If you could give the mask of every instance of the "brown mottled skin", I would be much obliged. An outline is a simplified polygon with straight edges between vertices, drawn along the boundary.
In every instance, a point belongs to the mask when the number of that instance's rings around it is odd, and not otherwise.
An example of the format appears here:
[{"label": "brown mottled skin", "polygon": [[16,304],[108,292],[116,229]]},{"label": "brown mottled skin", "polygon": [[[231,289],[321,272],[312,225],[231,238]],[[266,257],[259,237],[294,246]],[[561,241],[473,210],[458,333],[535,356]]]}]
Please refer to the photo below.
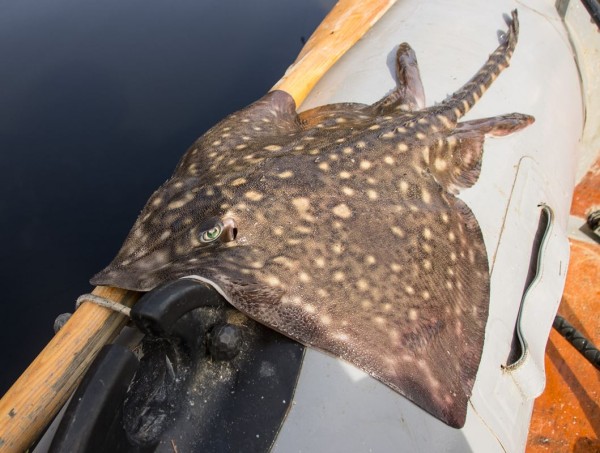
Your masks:
[{"label": "brown mottled skin", "polygon": [[477,220],[455,192],[478,181],[484,135],[505,135],[531,124],[533,117],[515,114],[458,123],[459,119],[469,110],[509,62],[517,40],[518,26],[516,11],[505,40],[471,81],[441,104],[426,108],[416,59],[410,46],[402,43],[397,52],[398,89],[374,105],[340,104],[323,106],[297,115],[291,95],[275,90],[248,107],[226,118],[197,140],[180,161],[172,178],[153,194],[113,262],[93,278],[91,283],[147,291],[166,281],[193,275],[212,283],[238,310],[306,345],[313,346],[351,362],[451,426],[462,427],[482,351],[489,297],[488,259]]}]

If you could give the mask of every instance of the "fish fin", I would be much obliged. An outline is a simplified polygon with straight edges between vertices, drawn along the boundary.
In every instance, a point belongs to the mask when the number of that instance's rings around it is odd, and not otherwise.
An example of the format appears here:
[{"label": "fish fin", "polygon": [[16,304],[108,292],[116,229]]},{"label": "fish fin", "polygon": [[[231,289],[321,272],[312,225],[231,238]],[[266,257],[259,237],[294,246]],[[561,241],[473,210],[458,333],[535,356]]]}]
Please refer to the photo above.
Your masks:
[{"label": "fish fin", "polygon": [[429,159],[429,164],[436,179],[448,192],[457,193],[459,189],[471,187],[478,179],[481,167],[484,140],[486,135],[496,137],[510,134],[530,125],[534,120],[532,116],[516,113],[464,122],[458,124],[454,131],[448,137],[442,146],[435,149]]},{"label": "fish fin", "polygon": [[303,130],[310,130],[316,127],[325,128],[336,126],[338,118],[343,117],[345,121],[350,121],[356,124],[372,120],[371,116],[365,117],[365,109],[370,106],[359,103],[340,103],[321,106],[308,110],[302,112],[298,114],[299,122]]},{"label": "fish fin", "polygon": [[396,77],[397,85],[396,89],[376,103],[371,107],[377,115],[382,115],[389,114],[395,111],[413,111],[425,108],[425,96],[415,53],[411,47],[406,43],[402,43],[398,48],[396,54]]}]

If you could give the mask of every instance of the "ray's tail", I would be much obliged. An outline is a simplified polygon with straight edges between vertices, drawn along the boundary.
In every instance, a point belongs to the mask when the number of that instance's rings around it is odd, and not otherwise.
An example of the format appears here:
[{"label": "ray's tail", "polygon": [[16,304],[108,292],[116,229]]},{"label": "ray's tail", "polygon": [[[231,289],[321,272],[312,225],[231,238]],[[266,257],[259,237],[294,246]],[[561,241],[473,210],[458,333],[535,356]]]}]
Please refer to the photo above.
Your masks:
[{"label": "ray's tail", "polygon": [[462,87],[438,106],[444,116],[451,121],[456,122],[470,110],[498,76],[505,68],[509,66],[510,59],[514,51],[517,42],[519,30],[519,26],[517,10],[513,10],[511,14],[512,17],[506,38],[490,56],[484,66]]}]

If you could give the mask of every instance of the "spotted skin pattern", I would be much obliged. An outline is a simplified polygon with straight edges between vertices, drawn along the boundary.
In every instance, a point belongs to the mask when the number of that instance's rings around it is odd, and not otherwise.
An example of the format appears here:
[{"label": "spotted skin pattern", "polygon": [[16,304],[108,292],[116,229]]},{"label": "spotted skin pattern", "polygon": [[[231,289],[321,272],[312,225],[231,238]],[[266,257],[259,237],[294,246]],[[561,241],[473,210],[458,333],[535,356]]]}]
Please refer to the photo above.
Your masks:
[{"label": "spotted skin pattern", "polygon": [[[291,95],[275,90],[250,106],[224,119],[195,142],[179,163],[173,176],[152,195],[114,261],[91,282],[146,292],[164,282],[193,275],[212,284],[240,311],[285,335],[353,363],[449,425],[464,426],[467,407],[481,355],[489,300],[488,260],[479,226],[468,206],[455,196],[459,189],[474,185],[479,175],[484,135],[505,135],[529,125],[534,119],[521,113],[458,123],[509,62],[519,33],[516,11],[506,38],[472,80],[445,101],[427,108],[414,51],[405,43],[397,49],[397,89],[373,106],[358,104],[327,105],[297,115]],[[223,220],[236,227],[235,240],[204,242],[199,239]]]}]

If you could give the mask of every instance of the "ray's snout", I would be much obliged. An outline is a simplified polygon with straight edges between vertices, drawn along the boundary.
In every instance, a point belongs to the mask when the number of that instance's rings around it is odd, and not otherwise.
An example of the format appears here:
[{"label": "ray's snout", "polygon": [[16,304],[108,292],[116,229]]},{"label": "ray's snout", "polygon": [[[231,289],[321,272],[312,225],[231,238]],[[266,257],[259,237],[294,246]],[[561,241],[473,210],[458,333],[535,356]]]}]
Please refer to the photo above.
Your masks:
[{"label": "ray's snout", "polygon": [[165,252],[157,251],[132,262],[116,260],[104,269],[95,275],[90,281],[93,285],[113,286],[129,290],[146,292],[151,290],[161,283],[161,270],[169,263],[165,256]]}]

